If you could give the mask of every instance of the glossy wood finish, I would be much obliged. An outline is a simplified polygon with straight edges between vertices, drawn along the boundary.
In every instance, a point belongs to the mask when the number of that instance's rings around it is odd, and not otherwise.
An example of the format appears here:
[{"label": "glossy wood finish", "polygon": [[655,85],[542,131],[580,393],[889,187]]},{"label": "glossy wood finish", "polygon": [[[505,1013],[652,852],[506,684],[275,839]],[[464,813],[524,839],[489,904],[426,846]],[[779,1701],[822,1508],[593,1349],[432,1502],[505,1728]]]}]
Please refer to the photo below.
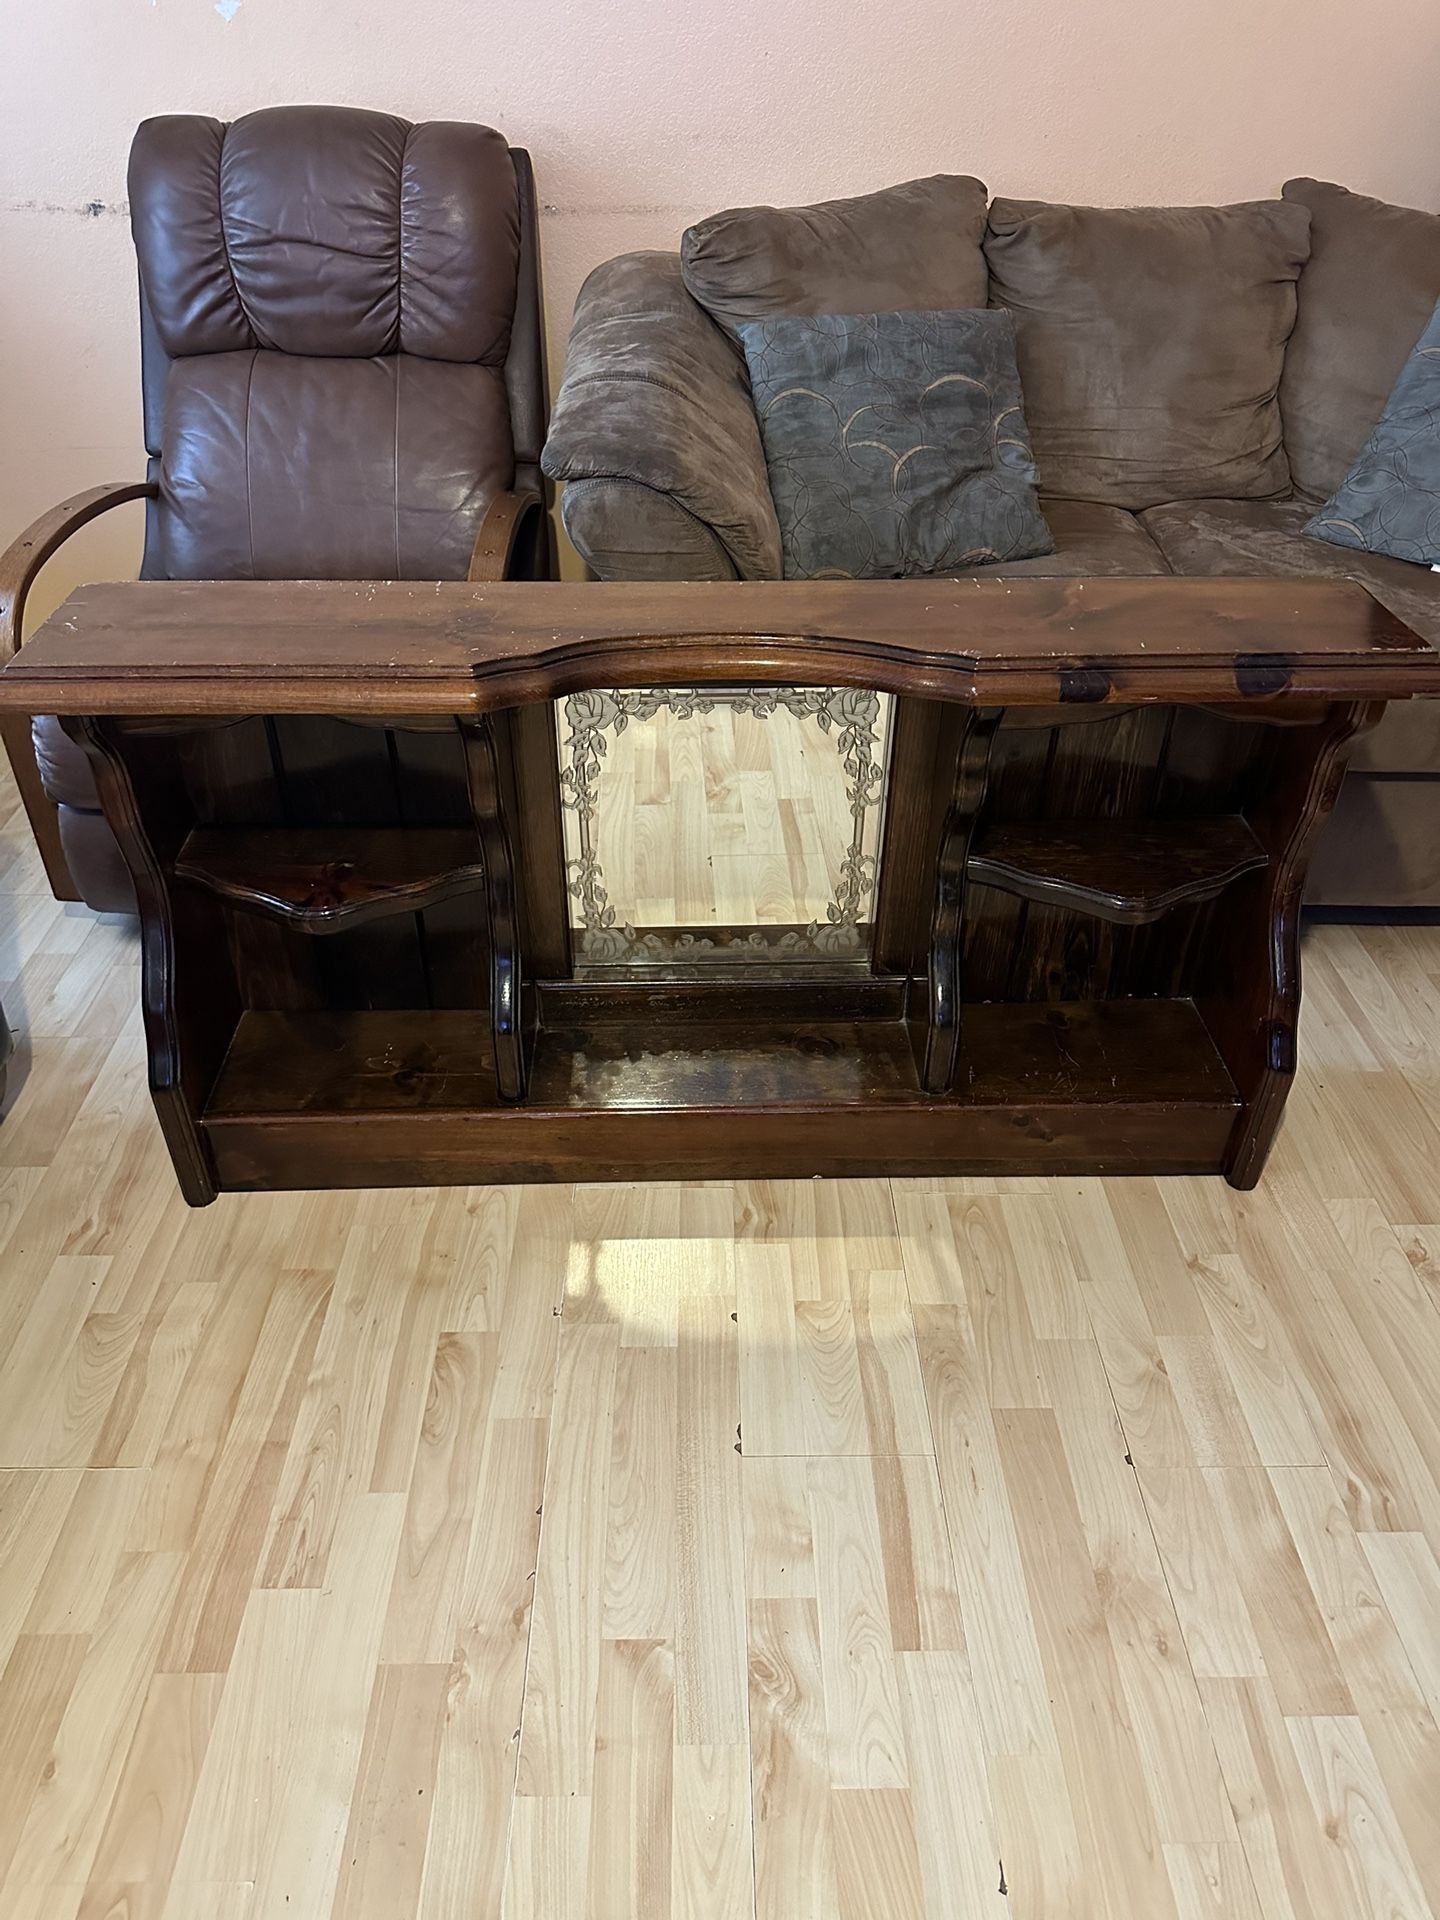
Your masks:
[{"label": "glossy wood finish", "polygon": [[[86,590],[0,680],[0,700],[95,705],[76,731],[102,761],[141,888],[149,995],[190,1011],[156,1027],[157,1087],[182,1100],[186,1194],[287,1185],[813,1174],[1224,1170],[1237,1186],[1258,1178],[1293,1069],[1298,888],[1353,737],[1383,696],[1440,690],[1440,658],[1348,584],[984,581],[787,590],[225,585]],[[572,978],[551,695],[606,683],[672,684],[683,672],[700,684],[866,682],[896,693],[896,763],[881,852],[872,975],[837,962],[638,997],[635,976]],[[200,1015],[194,994],[214,975],[219,990]]]},{"label": "glossy wood finish", "polygon": [[539,1033],[525,1106],[499,1109],[493,1056],[478,1020],[462,1012],[245,1015],[205,1115],[226,1185],[409,1184],[425,1166],[458,1180],[589,1178],[713,1178],[729,1165],[751,1176],[844,1175],[882,1163],[910,1173],[941,1173],[964,1167],[1000,1172],[1136,1171],[1156,1163],[1181,1172],[1215,1164],[1233,1124],[1239,1099],[1195,1010],[1186,1002],[1140,1001],[972,1008],[967,1022],[965,1083],[941,1106],[918,1086],[910,1035],[901,1019],[694,1017],[694,1013],[547,1026]]},{"label": "glossy wood finish", "polygon": [[138,714],[207,712],[457,714],[520,706],[586,688],[719,680],[756,684],[853,685],[974,705],[1060,705],[1082,709],[1110,702],[1218,701],[1272,707],[1283,700],[1344,698],[1361,672],[1372,697],[1386,700],[1440,691],[1440,656],[1354,583],[1229,580],[1014,580],[985,576],[950,582],[644,584],[474,583],[124,583],[81,587],[33,638],[0,682],[0,708]]},{"label": "glossy wood finish", "polygon": [[188,835],[173,865],[176,878],[248,910],[269,914],[302,932],[318,936],[339,932],[391,914],[414,912],[484,887],[485,875],[474,834],[464,829],[306,829],[202,829]]},{"label": "glossy wood finish", "polygon": [[992,741],[1003,712],[998,707],[971,712],[959,746],[954,784],[941,835],[933,882],[933,906],[926,968],[923,1016],[914,1029],[923,1042],[919,1081],[926,1092],[947,1093],[953,1083],[960,1040],[964,933],[963,918],[970,844],[985,797]]},{"label": "glossy wood finish", "polygon": [[487,716],[461,723],[471,806],[482,854],[489,975],[488,1011],[496,1080],[502,1100],[515,1101],[524,1096],[528,1074],[527,1050],[534,1017],[526,1004],[525,975],[516,905],[512,849],[504,784],[492,720]]},{"label": "glossy wood finish", "polygon": [[1440,1448],[1433,1382],[1440,1374],[1440,927],[1319,927],[1306,933],[1301,1065],[1266,1180],[1250,1194],[1209,1179],[755,1181],[230,1195],[198,1214],[182,1204],[146,1090],[135,925],[58,906],[0,768],[0,995],[22,1042],[0,1138],[0,1904],[2,1920],[798,1920],[1366,1920],[1440,1917]]},{"label": "glossy wood finish", "polygon": [[1121,925],[1142,925],[1180,906],[1211,900],[1240,877],[1266,865],[1269,856],[1241,815],[1218,815],[1210,818],[1113,823],[1082,820],[1004,823],[982,834],[968,857],[969,880],[1044,905],[1073,908]]},{"label": "glossy wood finish", "polygon": [[[20,646],[27,600],[40,570],[66,540],[96,518],[115,507],[154,495],[154,486],[146,481],[106,484],[83,491],[43,513],[0,554],[0,667],[12,657]],[[79,892],[71,876],[60,836],[57,809],[45,792],[34,753],[28,717],[14,712],[0,712],[0,734],[56,898],[78,900]]]},{"label": "glossy wood finish", "polygon": [[211,1145],[202,1126],[203,1109],[240,1011],[234,984],[223,961],[223,940],[214,903],[173,888],[171,870],[176,848],[165,843],[178,809],[163,767],[131,767],[100,720],[66,719],[66,732],[90,757],[101,802],[131,872],[140,914],[142,949],[141,990],[152,1097],[183,1195],[192,1206],[207,1205],[218,1191]]},{"label": "glossy wood finish", "polygon": [[[535,559],[534,547],[546,539],[539,526],[545,515],[544,502],[535,490],[524,489],[517,491],[500,491],[492,498],[481,521],[466,578],[472,582],[502,581],[515,576],[517,562],[528,543],[532,550],[528,558]],[[532,568],[519,568],[520,577],[531,577]],[[535,577],[543,577],[547,568],[533,568]]]},{"label": "glossy wood finish", "polygon": [[1202,1007],[1245,1101],[1226,1158],[1227,1175],[1236,1187],[1252,1187],[1260,1175],[1297,1063],[1300,998],[1300,910],[1306,872],[1314,842],[1338,794],[1350,748],[1358,736],[1378,722],[1384,706],[1358,703],[1334,708],[1324,725],[1303,736],[1288,732],[1275,736],[1275,762],[1271,780],[1255,804],[1252,825],[1269,858],[1265,871],[1250,878],[1248,899],[1237,902],[1236,951],[1254,953],[1261,962],[1238,977],[1219,954],[1214,955]]}]

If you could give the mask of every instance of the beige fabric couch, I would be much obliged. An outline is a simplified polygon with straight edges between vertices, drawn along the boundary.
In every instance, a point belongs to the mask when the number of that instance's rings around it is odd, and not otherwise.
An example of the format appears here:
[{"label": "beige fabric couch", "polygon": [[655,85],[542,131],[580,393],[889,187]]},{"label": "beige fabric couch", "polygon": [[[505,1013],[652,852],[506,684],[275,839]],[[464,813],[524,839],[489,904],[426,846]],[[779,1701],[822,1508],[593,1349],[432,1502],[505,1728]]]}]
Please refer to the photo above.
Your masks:
[{"label": "beige fabric couch", "polygon": [[[1017,574],[1323,576],[1356,578],[1423,635],[1440,645],[1440,573],[1319,543],[1301,530],[1357,455],[1440,294],[1440,215],[1399,208],[1311,179],[1288,182],[1281,199],[1228,208],[1099,210],[988,198],[978,180],[943,176],[809,209],[738,209],[688,230],[680,254],[632,253],[598,268],[581,291],[544,467],[566,485],[562,511],[572,541],[600,579],[777,578],[780,543],[735,323],[776,313],[999,305],[1014,313],[1025,402],[1056,554],[1007,567]],[[1440,907],[1440,703],[1395,706],[1359,750],[1312,874],[1311,903],[1347,907]]]}]

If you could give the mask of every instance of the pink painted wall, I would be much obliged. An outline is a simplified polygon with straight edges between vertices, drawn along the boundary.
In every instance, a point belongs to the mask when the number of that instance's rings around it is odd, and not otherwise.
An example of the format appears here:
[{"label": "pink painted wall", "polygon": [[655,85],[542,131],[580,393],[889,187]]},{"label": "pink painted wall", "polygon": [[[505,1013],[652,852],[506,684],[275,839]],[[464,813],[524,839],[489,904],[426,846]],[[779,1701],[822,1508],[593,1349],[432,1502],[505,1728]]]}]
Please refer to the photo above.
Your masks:
[{"label": "pink painted wall", "polygon": [[[979,173],[995,192],[1107,203],[1180,203],[1272,195],[1289,174],[1310,173],[1408,204],[1440,209],[1435,103],[1440,84],[1440,7],[1435,0],[967,0],[666,0],[512,0],[80,0],[9,1],[7,115],[0,197],[0,542],[51,501],[92,483],[142,471],[134,274],[124,203],[126,150],[136,121],[155,112],[193,109],[229,117],[265,104],[318,100],[489,122],[534,153],[540,183],[553,371],[558,376],[574,293],[588,268],[624,248],[673,245],[688,221],[728,204],[831,197],[939,170]],[[137,564],[139,512],[129,508],[49,568],[42,606],[82,577],[119,576]]]}]

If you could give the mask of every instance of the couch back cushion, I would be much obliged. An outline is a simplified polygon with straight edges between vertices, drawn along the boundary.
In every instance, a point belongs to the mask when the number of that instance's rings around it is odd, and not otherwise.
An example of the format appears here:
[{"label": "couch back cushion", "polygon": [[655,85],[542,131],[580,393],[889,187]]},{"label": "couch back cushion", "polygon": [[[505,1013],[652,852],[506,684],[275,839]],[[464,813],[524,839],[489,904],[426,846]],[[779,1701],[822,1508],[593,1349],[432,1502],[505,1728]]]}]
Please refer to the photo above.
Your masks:
[{"label": "couch back cushion", "polygon": [[1280,396],[1286,448],[1296,489],[1310,500],[1322,500],[1338,488],[1378,421],[1398,377],[1440,298],[1440,215],[1399,207],[1309,178],[1286,183],[1284,200],[1310,211],[1312,251],[1300,281],[1297,324],[1287,352]]},{"label": "couch back cushion", "polygon": [[687,292],[733,337],[742,322],[800,315],[981,308],[987,304],[987,272],[983,248],[987,190],[981,181],[965,176],[937,175],[858,197],[793,208],[755,207],[723,211],[688,229],[681,240],[682,271]]},{"label": "couch back cushion", "polygon": [[1298,203],[1271,200],[1223,207],[1102,209],[999,198],[991,205],[985,249],[991,274],[991,304],[1013,312],[1024,398],[1042,489],[1049,493],[1137,510],[1162,502],[1205,497],[1262,498],[1284,494],[1289,486],[1277,394],[1296,311],[1296,283],[1309,251],[1309,213]]}]

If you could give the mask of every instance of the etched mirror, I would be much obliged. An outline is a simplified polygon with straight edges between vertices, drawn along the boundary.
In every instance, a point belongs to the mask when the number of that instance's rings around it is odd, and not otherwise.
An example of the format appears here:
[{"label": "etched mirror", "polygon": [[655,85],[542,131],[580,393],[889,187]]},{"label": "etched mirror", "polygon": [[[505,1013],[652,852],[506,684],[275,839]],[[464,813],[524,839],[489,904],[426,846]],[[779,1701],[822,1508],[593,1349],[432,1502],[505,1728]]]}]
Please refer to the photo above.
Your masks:
[{"label": "etched mirror", "polygon": [[730,968],[863,967],[869,963],[892,705],[888,696],[857,688],[703,687],[587,691],[556,702],[569,910],[576,971],[654,969],[680,978]]}]

